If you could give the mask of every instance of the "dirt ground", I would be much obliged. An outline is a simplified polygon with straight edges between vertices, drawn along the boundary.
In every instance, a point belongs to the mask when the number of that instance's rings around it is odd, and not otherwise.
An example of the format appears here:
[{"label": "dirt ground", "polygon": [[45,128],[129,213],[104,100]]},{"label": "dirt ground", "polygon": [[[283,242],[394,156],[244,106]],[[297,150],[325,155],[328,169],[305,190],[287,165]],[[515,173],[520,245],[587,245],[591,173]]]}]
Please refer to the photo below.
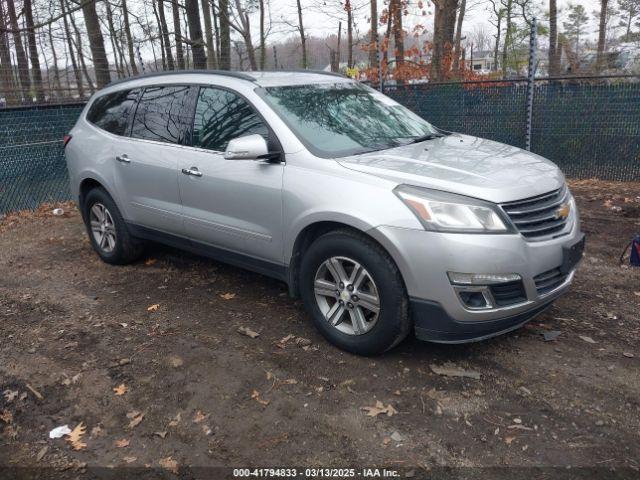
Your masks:
[{"label": "dirt ground", "polygon": [[[640,269],[619,266],[617,257],[634,232],[640,232],[640,185],[580,180],[572,183],[587,235],[586,253],[571,292],[526,327],[502,337],[468,345],[434,345],[410,338],[390,353],[374,358],[355,357],[330,346],[314,329],[300,302],[288,297],[285,285],[261,276],[164,247],[151,246],[146,257],[133,266],[115,267],[102,263],[90,247],[78,212],[68,208],[64,216],[52,216],[50,206],[33,213],[6,216],[0,223],[0,473],[74,478],[136,471],[185,478],[197,477],[195,467],[389,467],[416,479],[429,474],[483,476],[488,470],[456,467],[498,467],[491,476],[517,471],[502,467],[535,467],[541,478],[558,478],[559,474],[640,478]],[[431,366],[454,366],[480,375],[480,379],[437,375]],[[49,440],[49,431],[64,424],[73,429],[81,423],[86,434]],[[372,417],[363,409],[379,402],[386,412]],[[223,478],[229,471],[205,470],[210,478]],[[238,332],[243,326],[260,334],[255,339]],[[554,340],[545,341],[543,332],[561,332]],[[535,469],[521,468],[519,477]]]}]

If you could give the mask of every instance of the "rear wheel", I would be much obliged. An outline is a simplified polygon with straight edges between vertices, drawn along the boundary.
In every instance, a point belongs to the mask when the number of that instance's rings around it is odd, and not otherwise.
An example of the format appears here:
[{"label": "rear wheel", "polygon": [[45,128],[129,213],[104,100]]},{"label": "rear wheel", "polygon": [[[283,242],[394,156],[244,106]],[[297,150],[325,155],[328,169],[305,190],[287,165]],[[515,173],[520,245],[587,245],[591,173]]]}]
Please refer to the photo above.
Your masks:
[{"label": "rear wheel", "polygon": [[392,259],[379,245],[367,237],[349,230],[341,230],[328,233],[320,237],[309,247],[302,260],[300,276],[300,286],[302,298],[318,329],[331,342],[344,350],[363,355],[379,354],[398,344],[409,333],[411,324],[408,312],[408,301],[401,275]]},{"label": "rear wheel", "polygon": [[121,215],[115,203],[108,193],[103,188],[93,188],[86,196],[84,204],[84,218],[90,240],[94,249],[103,261],[112,264],[127,264],[139,258],[143,250],[143,245],[141,241],[131,236]]}]

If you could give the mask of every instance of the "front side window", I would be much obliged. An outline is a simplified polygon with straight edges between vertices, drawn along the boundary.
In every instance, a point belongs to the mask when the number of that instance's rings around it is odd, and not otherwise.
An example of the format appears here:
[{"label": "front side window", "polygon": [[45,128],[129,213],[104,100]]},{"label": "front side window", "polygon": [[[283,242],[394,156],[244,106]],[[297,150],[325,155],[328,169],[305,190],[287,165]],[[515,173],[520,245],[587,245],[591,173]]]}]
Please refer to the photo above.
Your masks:
[{"label": "front side window", "polygon": [[192,145],[198,147],[220,152],[225,151],[230,140],[239,137],[258,133],[268,140],[268,129],[262,119],[244,99],[235,93],[226,90],[210,87],[202,87],[199,92],[195,114]]},{"label": "front side window", "polygon": [[138,104],[133,123],[131,137],[171,143],[183,143],[191,122],[189,111],[189,86],[156,86],[146,88]]},{"label": "front side window", "polygon": [[139,89],[121,91],[101,96],[94,101],[87,114],[87,120],[102,129],[110,133],[117,135],[125,135],[128,122],[129,115],[133,108],[140,91]]},{"label": "front side window", "polygon": [[336,84],[317,84],[293,86],[269,87],[261,90],[262,95],[304,144],[316,155],[327,158],[337,157],[389,148],[409,143],[427,135],[439,135],[438,131],[426,121],[395,101],[376,91],[359,83],[338,83]]}]

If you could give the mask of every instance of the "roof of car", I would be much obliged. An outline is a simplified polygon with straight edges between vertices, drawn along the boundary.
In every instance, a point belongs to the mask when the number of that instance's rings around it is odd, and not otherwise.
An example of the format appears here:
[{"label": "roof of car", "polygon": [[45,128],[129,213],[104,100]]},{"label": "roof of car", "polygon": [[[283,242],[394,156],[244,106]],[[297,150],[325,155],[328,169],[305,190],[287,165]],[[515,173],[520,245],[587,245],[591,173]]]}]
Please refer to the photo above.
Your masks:
[{"label": "roof of car", "polygon": [[263,87],[295,85],[299,85],[321,83],[339,83],[353,81],[350,79],[340,74],[331,72],[306,70],[280,71],[256,71],[244,72],[212,70],[186,70],[182,71],[172,71],[156,72],[118,80],[112,82],[107,86],[111,86],[136,80],[143,79],[160,78],[168,76],[192,75],[196,74],[201,75],[231,77],[251,82]]}]

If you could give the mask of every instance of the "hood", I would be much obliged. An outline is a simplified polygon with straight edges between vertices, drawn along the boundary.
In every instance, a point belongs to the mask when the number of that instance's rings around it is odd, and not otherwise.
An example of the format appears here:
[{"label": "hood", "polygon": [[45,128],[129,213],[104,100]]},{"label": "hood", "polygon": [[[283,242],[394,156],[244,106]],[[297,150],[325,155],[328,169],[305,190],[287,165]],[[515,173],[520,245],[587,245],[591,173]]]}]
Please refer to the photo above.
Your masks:
[{"label": "hood", "polygon": [[382,151],[363,154],[338,159],[339,164],[347,168],[385,178],[395,182],[447,191],[499,203],[526,198],[545,193],[561,187],[564,182],[564,175],[552,162],[540,156],[516,147],[481,138],[458,134],[452,134],[444,137]]}]

